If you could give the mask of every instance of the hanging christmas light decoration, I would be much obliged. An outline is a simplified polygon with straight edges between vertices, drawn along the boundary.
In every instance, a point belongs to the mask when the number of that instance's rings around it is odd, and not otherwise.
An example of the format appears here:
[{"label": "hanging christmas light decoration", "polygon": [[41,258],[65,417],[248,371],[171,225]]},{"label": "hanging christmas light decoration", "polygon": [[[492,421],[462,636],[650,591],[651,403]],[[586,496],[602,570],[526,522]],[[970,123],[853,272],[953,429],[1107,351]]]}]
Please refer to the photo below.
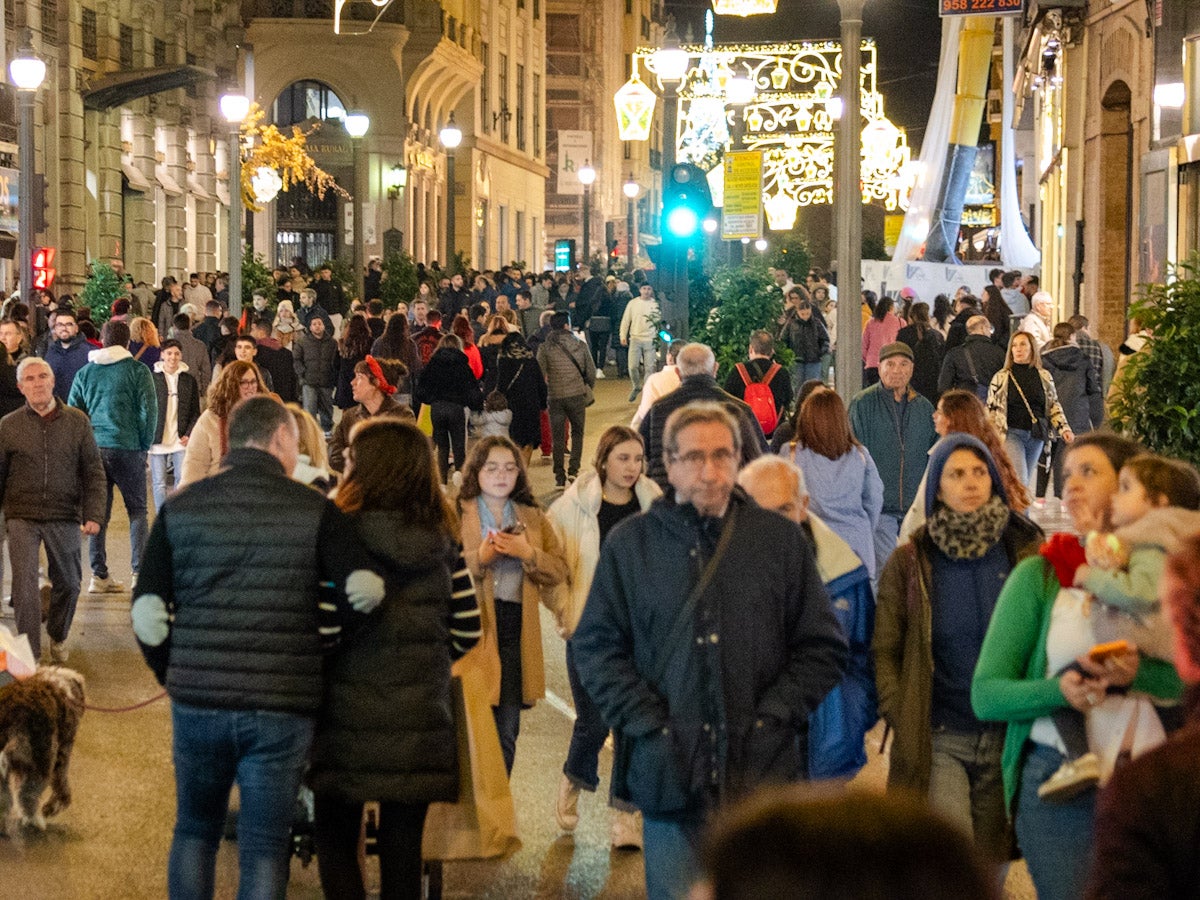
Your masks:
[{"label": "hanging christmas light decoration", "polygon": [[657,98],[653,90],[641,81],[635,68],[630,79],[614,94],[619,139],[623,141],[644,141],[650,138],[654,110]]}]

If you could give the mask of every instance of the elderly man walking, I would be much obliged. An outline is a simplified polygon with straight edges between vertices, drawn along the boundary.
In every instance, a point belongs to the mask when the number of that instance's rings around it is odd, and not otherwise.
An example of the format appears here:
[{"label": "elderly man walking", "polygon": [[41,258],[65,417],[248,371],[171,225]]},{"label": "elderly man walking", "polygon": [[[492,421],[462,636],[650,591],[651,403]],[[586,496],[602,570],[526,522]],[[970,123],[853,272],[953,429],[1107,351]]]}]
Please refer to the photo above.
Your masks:
[{"label": "elderly man walking", "polygon": [[793,781],[804,776],[804,759],[799,740],[808,716],[842,676],[847,649],[810,550],[797,525],[756,505],[735,485],[742,430],[720,403],[694,403],[673,412],[665,427],[664,451],[671,491],[642,514],[624,520],[606,539],[581,621],[570,643],[583,685],[618,738],[612,792],[643,811],[646,886],[650,900],[683,897],[694,869],[697,839],[706,820],[720,805],[764,783]]},{"label": "elderly man walking", "polygon": [[[289,477],[299,458],[298,428],[289,410],[271,397],[255,396],[235,406],[228,420],[229,449],[223,470],[170,496],[156,518],[134,592],[132,626],[147,662],[171,698],[177,815],[169,861],[168,884],[170,900],[206,900],[213,896],[216,858],[232,785],[239,785],[238,847],[241,897],[282,898],[287,886],[292,813],[322,697],[322,650],[352,612],[370,613],[383,599],[383,581],[374,571],[352,524],[328,499]],[[236,523],[255,522],[254,540],[242,540]]]},{"label": "elderly man walking", "polygon": [[0,420],[0,489],[12,563],[12,596],[18,633],[27,634],[35,657],[40,655],[41,609],[39,590],[39,548],[45,546],[51,589],[47,628],[50,638],[50,659],[57,664],[67,661],[66,643],[81,587],[81,532],[92,535],[99,531],[105,508],[105,473],[87,417],[54,395],[54,372],[45,360],[29,356],[17,366],[17,384],[27,403]]}]

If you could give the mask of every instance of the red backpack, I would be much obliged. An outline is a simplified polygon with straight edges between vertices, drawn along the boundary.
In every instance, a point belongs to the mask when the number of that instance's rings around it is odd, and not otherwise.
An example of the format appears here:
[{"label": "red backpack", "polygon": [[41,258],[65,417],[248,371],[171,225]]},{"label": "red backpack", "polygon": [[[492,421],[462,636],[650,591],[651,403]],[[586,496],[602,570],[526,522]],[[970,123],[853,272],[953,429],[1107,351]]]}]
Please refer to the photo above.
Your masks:
[{"label": "red backpack", "polygon": [[752,380],[744,364],[738,363],[735,368],[745,384],[744,400],[751,408],[765,435],[770,435],[775,429],[778,423],[778,412],[774,395],[769,385],[781,368],[780,364],[774,362],[764,375],[761,381],[756,382]]}]

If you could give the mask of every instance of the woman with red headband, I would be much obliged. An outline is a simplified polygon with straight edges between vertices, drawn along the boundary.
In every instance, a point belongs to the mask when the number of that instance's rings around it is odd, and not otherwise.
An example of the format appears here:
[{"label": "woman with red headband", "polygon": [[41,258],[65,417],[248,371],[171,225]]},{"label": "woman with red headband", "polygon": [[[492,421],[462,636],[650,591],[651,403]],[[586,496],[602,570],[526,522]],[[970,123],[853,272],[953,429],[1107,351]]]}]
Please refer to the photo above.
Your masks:
[{"label": "woman with red headband", "polygon": [[388,416],[413,419],[411,407],[396,400],[396,392],[407,393],[407,369],[399,360],[377,359],[369,354],[364,359],[356,364],[350,384],[355,405],[344,410],[341,418],[334,430],[330,444],[329,463],[330,469],[339,474],[343,471],[345,450],[349,443],[352,429],[359,422],[378,416]]}]

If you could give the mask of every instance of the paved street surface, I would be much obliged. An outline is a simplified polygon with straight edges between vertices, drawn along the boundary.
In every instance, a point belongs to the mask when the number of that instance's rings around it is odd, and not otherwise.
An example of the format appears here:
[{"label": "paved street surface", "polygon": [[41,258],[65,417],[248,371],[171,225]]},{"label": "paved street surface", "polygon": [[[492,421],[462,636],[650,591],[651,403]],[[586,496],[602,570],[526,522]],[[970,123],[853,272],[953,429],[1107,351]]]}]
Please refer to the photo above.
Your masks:
[{"label": "paved street surface", "polygon": [[[0,884],[24,900],[122,900],[166,897],[166,861],[174,815],[168,704],[162,699],[139,710],[119,713],[87,712],[81,727],[72,765],[74,804],[51,823],[46,835],[26,834],[16,839],[0,839]],[[524,715],[512,784],[524,848],[508,860],[447,864],[444,896],[458,898],[643,898],[641,853],[609,851],[604,794],[611,754],[603,753],[601,794],[582,796],[581,823],[574,837],[560,835],[553,822],[553,802],[569,738],[571,709],[562,644],[543,609],[548,698]],[[70,665],[86,675],[90,705],[118,709],[155,696],[160,689],[143,664],[129,627],[127,595],[82,596],[72,635]],[[626,401],[629,383],[610,378],[597,384],[597,404],[589,410],[585,462],[590,461],[599,433],[610,424],[627,423],[634,407]],[[108,538],[112,575],[128,582],[128,526],[118,500]],[[868,738],[870,764],[855,782],[867,789],[882,789],[887,767],[878,750],[879,728]],[[315,863],[305,870],[294,860],[289,898],[320,898]],[[224,844],[219,858],[218,897],[234,897],[237,876],[234,845]],[[536,452],[532,475],[536,493],[547,502],[554,497],[550,464],[539,464]],[[1022,898],[1034,896],[1022,865],[1009,875],[1007,897]],[[12,627],[11,609],[4,608],[5,622]],[[1039,516],[1057,511],[1053,500],[1048,511],[1036,510]]]}]

